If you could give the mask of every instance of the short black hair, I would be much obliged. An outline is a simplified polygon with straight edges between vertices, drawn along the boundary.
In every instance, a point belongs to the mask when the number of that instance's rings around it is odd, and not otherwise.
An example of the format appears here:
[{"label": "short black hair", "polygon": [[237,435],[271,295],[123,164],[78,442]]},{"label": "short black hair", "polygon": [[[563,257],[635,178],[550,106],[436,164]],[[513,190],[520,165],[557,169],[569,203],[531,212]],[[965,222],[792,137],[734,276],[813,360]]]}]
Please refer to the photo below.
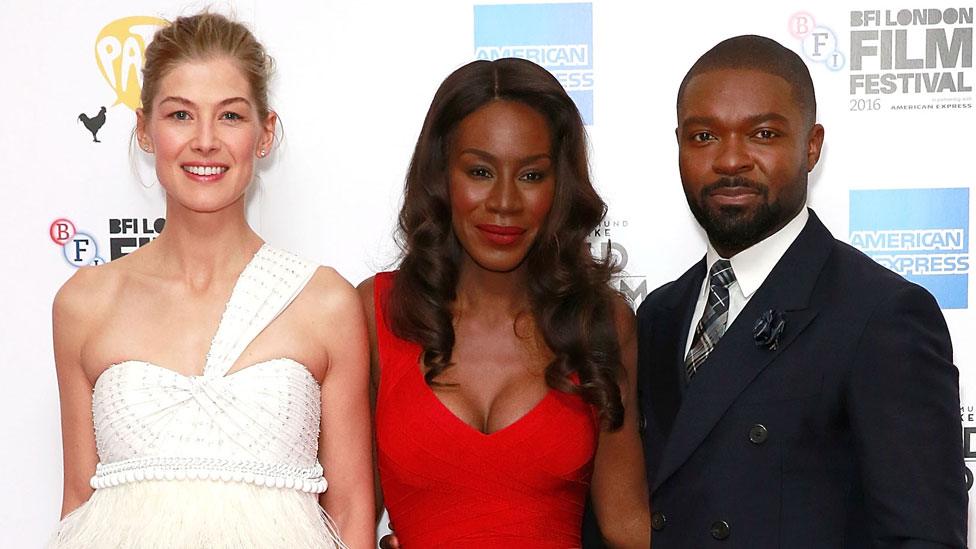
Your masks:
[{"label": "short black hair", "polygon": [[793,97],[807,121],[812,125],[816,120],[816,99],[813,83],[808,68],[799,55],[772,39],[756,35],[743,35],[727,39],[717,44],[698,59],[686,74],[679,87],[676,106],[679,110],[686,87],[693,77],[706,72],[719,69],[751,69],[781,77],[790,84]]}]

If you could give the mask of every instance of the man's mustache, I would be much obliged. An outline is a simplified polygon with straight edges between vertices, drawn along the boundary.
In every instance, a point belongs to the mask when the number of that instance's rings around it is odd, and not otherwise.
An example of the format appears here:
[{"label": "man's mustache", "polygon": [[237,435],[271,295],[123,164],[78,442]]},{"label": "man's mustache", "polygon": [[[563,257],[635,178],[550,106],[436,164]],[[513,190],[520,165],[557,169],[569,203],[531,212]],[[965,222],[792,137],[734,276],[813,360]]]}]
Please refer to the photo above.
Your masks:
[{"label": "man's mustache", "polygon": [[744,187],[752,189],[763,195],[768,194],[768,187],[762,183],[740,176],[734,177],[724,177],[702,188],[701,195],[705,196],[721,188]]}]

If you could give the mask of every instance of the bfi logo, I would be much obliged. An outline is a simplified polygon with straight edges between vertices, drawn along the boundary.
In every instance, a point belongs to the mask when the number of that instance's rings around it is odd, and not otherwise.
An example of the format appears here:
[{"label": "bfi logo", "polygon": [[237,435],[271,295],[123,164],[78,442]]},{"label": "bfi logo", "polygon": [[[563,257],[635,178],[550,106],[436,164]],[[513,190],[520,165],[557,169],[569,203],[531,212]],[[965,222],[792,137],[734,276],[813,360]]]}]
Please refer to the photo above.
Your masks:
[{"label": "bfi logo", "polygon": [[93,236],[85,232],[78,231],[72,221],[66,218],[60,218],[53,221],[49,228],[49,235],[52,241],[62,249],[62,255],[69,265],[76,268],[105,263],[105,261],[99,254],[98,244]]},{"label": "bfi logo", "polygon": [[[88,232],[77,230],[74,222],[67,218],[58,218],[49,225],[49,235],[52,241],[62,249],[62,255],[69,265],[76,268],[103,264],[107,261],[100,255],[102,250],[94,236]],[[108,218],[110,261],[124,256],[155,239],[165,227],[165,218]]]},{"label": "bfi logo", "polygon": [[800,41],[802,54],[809,61],[822,64],[832,71],[838,71],[846,65],[846,59],[839,46],[837,35],[828,27],[817,23],[813,15],[807,12],[797,12],[790,17],[788,25],[791,36]]}]

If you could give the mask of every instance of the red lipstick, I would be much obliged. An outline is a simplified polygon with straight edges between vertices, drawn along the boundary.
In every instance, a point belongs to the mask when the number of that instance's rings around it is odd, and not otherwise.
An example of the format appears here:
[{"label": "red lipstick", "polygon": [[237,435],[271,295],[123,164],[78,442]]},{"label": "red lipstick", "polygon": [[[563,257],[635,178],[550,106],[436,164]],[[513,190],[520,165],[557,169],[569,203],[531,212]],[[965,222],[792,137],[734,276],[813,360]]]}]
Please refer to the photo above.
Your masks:
[{"label": "red lipstick", "polygon": [[524,228],[513,226],[505,226],[490,224],[480,224],[475,227],[480,230],[483,236],[489,241],[499,245],[509,245],[517,242],[526,231]]}]

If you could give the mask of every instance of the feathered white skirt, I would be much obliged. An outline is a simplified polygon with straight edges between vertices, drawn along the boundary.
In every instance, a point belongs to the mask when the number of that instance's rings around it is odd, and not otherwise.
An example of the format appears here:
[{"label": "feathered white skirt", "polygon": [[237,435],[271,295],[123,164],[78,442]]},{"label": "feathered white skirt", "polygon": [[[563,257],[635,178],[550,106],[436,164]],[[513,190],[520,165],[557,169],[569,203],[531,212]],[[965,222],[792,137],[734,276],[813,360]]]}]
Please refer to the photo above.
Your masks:
[{"label": "feathered white skirt", "polygon": [[60,549],[228,549],[252,548],[325,549],[345,548],[334,525],[319,505],[315,494],[289,489],[268,488],[240,482],[216,482],[208,480],[161,481],[134,482],[96,490],[89,500],[63,519],[49,547]]}]

